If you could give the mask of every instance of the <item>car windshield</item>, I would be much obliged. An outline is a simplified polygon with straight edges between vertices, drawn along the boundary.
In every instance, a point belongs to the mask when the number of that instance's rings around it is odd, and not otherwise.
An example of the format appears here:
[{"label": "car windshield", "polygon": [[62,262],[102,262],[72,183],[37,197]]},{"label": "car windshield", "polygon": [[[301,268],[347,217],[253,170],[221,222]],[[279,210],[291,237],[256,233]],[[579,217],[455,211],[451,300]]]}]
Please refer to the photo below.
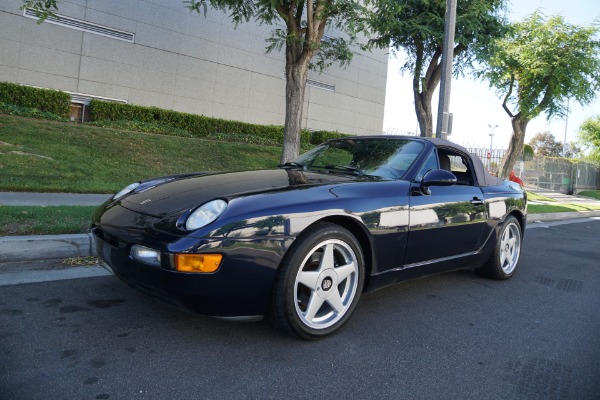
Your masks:
[{"label": "car windshield", "polygon": [[349,138],[329,141],[301,155],[291,162],[285,164],[281,167],[302,168],[303,170],[345,174],[364,175],[386,179],[398,179],[403,178],[406,172],[413,163],[423,149],[423,143],[409,139],[367,138]]}]

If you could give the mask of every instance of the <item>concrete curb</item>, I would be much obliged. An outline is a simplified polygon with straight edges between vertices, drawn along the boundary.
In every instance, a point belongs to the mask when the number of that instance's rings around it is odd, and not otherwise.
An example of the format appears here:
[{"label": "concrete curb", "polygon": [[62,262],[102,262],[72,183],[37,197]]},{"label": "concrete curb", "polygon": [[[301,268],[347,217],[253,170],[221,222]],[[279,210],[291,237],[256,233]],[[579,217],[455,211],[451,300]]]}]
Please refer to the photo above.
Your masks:
[{"label": "concrete curb", "polygon": [[90,256],[96,254],[94,241],[91,233],[87,234],[46,235],[24,236],[14,236],[0,237],[0,262],[28,261],[39,260],[64,259],[64,258]]},{"label": "concrete curb", "polygon": [[600,210],[594,210],[596,211],[566,212],[548,213],[532,214],[528,214],[527,219],[527,223],[532,223],[538,221],[542,222],[546,222],[564,220],[585,218],[594,217],[600,217]]},{"label": "concrete curb", "polygon": [[[91,233],[87,234],[49,235],[25,236],[14,236],[0,237],[0,263],[26,261],[61,259],[72,257],[96,256],[95,243]],[[600,217],[600,210],[596,211],[568,212],[555,213],[528,214],[528,223],[541,222],[545,222],[593,217]]]}]

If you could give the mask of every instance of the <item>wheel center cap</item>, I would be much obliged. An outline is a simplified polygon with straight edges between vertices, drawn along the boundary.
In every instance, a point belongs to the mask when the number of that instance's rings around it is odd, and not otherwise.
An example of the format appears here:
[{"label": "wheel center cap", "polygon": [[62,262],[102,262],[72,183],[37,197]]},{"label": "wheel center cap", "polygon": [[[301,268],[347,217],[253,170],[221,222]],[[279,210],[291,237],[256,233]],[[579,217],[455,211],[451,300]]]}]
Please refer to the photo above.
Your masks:
[{"label": "wheel center cap", "polygon": [[333,282],[332,278],[328,277],[327,277],[322,280],[321,287],[323,291],[326,291],[330,290],[333,285]]},{"label": "wheel center cap", "polygon": [[508,243],[505,247],[505,251],[508,252],[509,251],[509,247]]}]

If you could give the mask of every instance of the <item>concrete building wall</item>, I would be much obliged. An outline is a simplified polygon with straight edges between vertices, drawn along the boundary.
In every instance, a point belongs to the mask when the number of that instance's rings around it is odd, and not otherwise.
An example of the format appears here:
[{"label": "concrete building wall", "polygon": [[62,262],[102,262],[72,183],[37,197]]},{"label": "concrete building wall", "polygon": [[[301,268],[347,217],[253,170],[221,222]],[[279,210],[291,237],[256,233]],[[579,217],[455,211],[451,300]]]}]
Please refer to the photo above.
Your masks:
[{"label": "concrete building wall", "polygon": [[[0,80],[122,100],[134,104],[154,106],[227,119],[263,124],[283,124],[285,116],[284,54],[280,52],[265,53],[266,41],[272,28],[254,23],[244,23],[235,28],[226,14],[210,9],[206,16],[190,13],[184,6],[182,0],[67,0],[59,3],[59,14],[135,34],[133,43],[49,23],[37,24],[36,20],[23,16],[21,0],[1,0],[0,5]],[[348,68],[333,65],[324,74],[311,73],[309,79],[335,86],[334,92],[314,86],[307,86],[302,125],[311,130],[335,130],[350,134],[378,134],[382,131],[388,56],[381,49],[370,53],[357,53]]]}]

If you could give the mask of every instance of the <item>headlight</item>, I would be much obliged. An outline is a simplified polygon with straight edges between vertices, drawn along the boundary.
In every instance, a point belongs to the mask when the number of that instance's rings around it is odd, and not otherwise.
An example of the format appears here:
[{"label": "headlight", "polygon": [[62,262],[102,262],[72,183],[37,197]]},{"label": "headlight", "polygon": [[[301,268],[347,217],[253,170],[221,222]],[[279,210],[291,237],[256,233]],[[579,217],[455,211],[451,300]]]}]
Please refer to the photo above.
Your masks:
[{"label": "headlight", "polygon": [[209,202],[199,207],[189,215],[185,223],[185,229],[190,230],[196,230],[214,221],[224,212],[227,207],[227,202],[221,199],[217,199]]},{"label": "headlight", "polygon": [[132,246],[130,254],[135,259],[149,265],[156,266],[160,267],[161,263],[161,255],[160,251],[136,244]]},{"label": "headlight", "polygon": [[140,184],[141,183],[137,182],[129,185],[128,186],[117,193],[111,198],[114,200],[116,200],[122,197],[136,189]]}]

